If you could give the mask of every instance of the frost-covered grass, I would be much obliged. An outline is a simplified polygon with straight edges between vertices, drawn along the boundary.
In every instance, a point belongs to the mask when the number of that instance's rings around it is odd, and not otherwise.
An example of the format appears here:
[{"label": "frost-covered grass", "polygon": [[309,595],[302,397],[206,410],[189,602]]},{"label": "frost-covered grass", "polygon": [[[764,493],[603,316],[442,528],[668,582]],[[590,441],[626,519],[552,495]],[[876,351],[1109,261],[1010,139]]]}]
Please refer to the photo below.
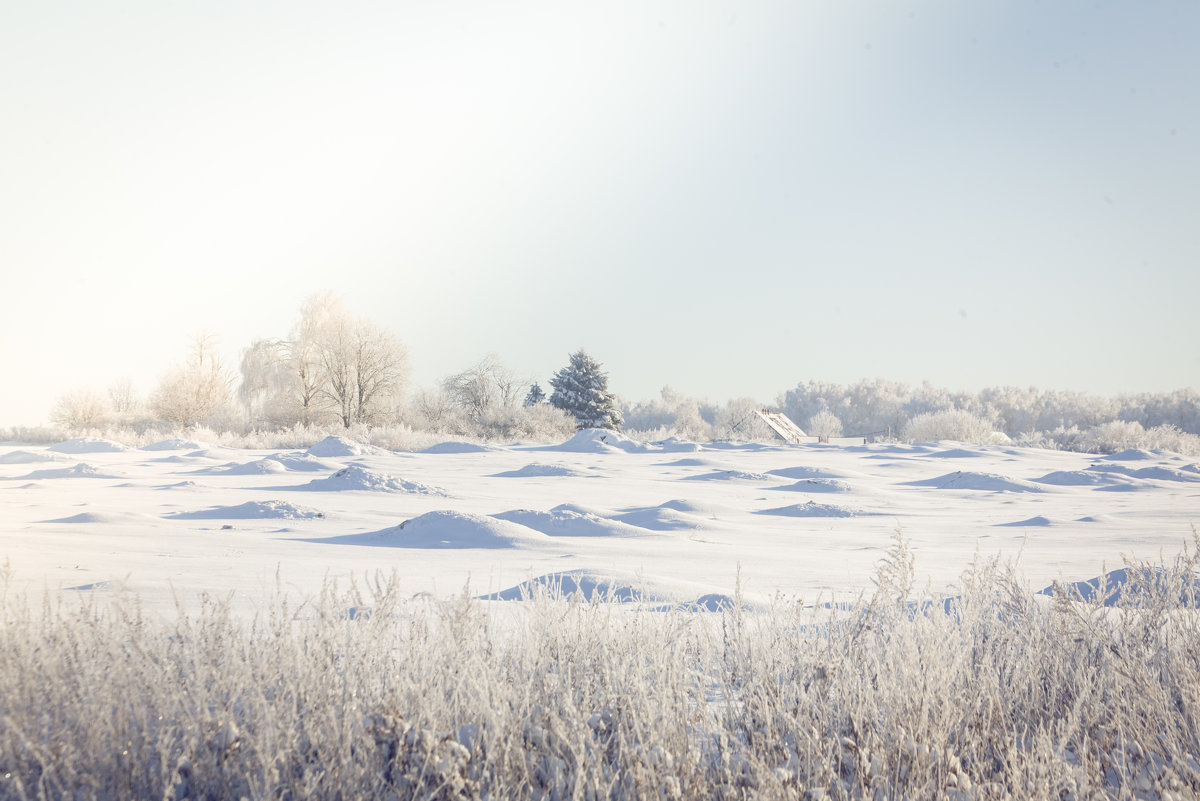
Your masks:
[{"label": "frost-covered grass", "polygon": [[387,576],[344,589],[328,584],[319,596],[298,602],[282,589],[253,616],[236,614],[227,600],[213,597],[166,620],[142,614],[135,597],[98,604],[56,596],[35,607],[5,591],[0,620],[0,795],[5,798],[913,798],[1190,798],[1200,792],[1200,619],[1179,600],[1191,594],[1198,562],[1195,550],[1159,567],[1136,566],[1123,595],[1136,608],[1035,598],[1010,565],[979,559],[961,575],[958,601],[932,603],[914,590],[912,557],[899,537],[877,572],[875,594],[845,605],[779,602],[762,611],[735,607],[720,613],[634,611],[627,605],[549,597],[506,603],[410,596]]}]

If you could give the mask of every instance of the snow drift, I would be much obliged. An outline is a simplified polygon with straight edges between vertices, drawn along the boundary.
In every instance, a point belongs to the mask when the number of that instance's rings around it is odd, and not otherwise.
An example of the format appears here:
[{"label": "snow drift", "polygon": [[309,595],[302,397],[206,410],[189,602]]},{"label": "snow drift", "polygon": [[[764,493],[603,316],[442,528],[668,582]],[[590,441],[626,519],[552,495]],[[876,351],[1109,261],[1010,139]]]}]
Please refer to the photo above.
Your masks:
[{"label": "snow drift", "polygon": [[174,519],[321,519],[325,517],[324,513],[314,509],[279,500],[268,500],[266,501],[252,501],[232,506],[220,506],[198,511],[174,513],[165,516]]},{"label": "snow drift", "polygon": [[272,489],[281,490],[314,491],[362,491],[387,492],[445,496],[445,490],[417,482],[409,481],[387,474],[352,465],[338,471],[326,478],[314,479],[305,485],[294,487],[277,487]]}]

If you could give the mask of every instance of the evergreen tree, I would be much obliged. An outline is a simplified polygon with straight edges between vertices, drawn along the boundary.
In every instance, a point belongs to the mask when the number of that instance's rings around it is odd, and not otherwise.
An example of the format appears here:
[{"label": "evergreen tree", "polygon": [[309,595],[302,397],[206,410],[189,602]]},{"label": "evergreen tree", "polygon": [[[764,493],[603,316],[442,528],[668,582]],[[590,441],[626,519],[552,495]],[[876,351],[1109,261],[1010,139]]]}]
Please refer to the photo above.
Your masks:
[{"label": "evergreen tree", "polygon": [[593,428],[619,429],[623,421],[620,411],[616,408],[616,397],[607,389],[607,375],[600,364],[582,350],[570,355],[569,364],[555,373],[549,382],[554,390],[550,398],[550,404],[572,415],[580,429]]},{"label": "evergreen tree", "polygon": [[545,402],[546,398],[545,392],[538,383],[531,384],[531,386],[523,402],[524,407],[532,407]]}]

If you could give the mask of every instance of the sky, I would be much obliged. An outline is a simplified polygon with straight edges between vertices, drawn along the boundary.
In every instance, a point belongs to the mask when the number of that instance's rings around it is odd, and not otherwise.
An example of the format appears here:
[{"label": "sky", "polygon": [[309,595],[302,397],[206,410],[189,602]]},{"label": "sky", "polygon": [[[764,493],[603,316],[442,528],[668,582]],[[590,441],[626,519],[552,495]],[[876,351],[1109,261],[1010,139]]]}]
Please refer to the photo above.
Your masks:
[{"label": "sky", "polygon": [[49,2],[0,5],[0,425],[38,425],[62,393],[128,378],[146,395],[201,331],[217,334],[230,368],[253,339],[287,336],[306,297],[332,289],[349,309],[391,330],[409,349],[414,387],[431,386],[494,352],[513,370],[543,383],[582,346],[608,368],[611,389],[630,399],[654,398],[663,386],[716,401],[749,395],[767,403],[798,382],[878,378],[972,390],[1003,384],[1110,394],[1200,387],[1196,318],[1200,273],[1200,6],[1192,2],[611,2],[127,2]]}]

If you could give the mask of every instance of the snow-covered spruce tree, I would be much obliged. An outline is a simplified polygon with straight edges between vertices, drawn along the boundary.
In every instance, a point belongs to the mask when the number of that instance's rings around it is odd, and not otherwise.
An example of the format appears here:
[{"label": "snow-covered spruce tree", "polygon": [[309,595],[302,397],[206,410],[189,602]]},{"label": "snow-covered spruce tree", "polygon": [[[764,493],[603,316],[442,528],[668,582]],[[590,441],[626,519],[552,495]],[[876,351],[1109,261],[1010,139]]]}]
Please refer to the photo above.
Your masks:
[{"label": "snow-covered spruce tree", "polygon": [[532,407],[545,402],[546,397],[544,391],[537,382],[531,385],[531,386],[523,402],[523,407]]},{"label": "snow-covered spruce tree", "polygon": [[551,404],[573,416],[579,429],[594,428],[619,429],[623,421],[614,396],[607,388],[607,375],[600,364],[582,349],[570,355],[568,365],[556,372],[549,382],[554,390],[550,398]]}]

